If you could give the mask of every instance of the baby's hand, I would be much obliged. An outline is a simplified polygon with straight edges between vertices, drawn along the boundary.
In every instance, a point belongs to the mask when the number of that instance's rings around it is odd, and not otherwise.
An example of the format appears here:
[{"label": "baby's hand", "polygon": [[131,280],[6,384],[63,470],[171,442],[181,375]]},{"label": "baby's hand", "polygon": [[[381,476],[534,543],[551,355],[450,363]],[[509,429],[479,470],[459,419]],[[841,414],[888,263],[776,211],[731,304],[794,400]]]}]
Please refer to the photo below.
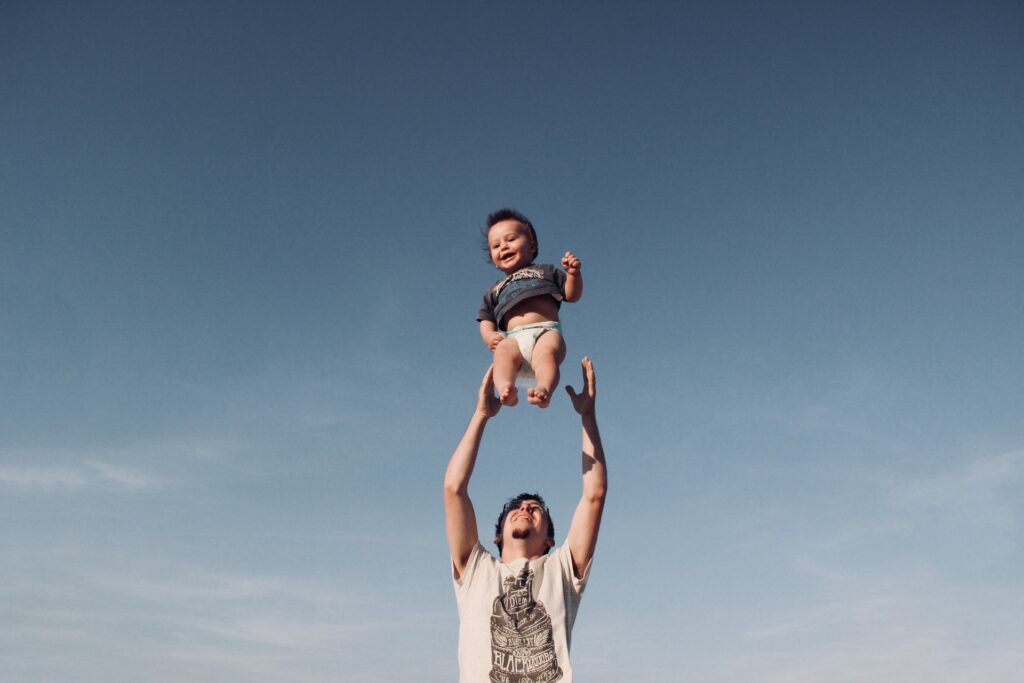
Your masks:
[{"label": "baby's hand", "polygon": [[491,351],[494,352],[497,346],[504,340],[505,336],[499,332],[495,331],[492,335],[488,341],[488,346]]},{"label": "baby's hand", "polygon": [[568,275],[577,275],[581,267],[581,262],[571,251],[567,251],[560,262]]}]

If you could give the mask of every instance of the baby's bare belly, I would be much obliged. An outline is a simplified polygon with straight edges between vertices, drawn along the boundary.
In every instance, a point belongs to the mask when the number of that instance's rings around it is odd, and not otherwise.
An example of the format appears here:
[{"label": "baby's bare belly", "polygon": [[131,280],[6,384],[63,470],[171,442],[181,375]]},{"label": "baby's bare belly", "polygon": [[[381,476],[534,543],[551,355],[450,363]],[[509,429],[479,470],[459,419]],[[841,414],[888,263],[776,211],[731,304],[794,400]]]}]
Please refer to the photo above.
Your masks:
[{"label": "baby's bare belly", "polygon": [[557,303],[553,297],[545,295],[528,298],[514,306],[506,315],[504,321],[506,330],[525,325],[551,321],[555,322],[559,321],[558,308]]}]

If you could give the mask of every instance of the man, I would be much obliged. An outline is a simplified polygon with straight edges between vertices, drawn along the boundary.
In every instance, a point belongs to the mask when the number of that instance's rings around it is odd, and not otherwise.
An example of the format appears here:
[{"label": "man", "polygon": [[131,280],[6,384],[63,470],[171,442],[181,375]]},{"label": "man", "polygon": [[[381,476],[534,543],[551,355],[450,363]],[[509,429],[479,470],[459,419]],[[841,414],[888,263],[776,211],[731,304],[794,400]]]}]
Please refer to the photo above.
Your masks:
[{"label": "man", "polygon": [[572,683],[573,675],[569,657],[572,628],[598,537],[607,488],[606,466],[595,414],[596,383],[593,366],[589,358],[582,359],[584,389],[578,394],[570,385],[565,388],[582,422],[582,493],[564,544],[549,554],[555,543],[552,522],[540,496],[525,493],[509,501],[499,517],[494,537],[501,559],[495,558],[480,544],[474,508],[467,492],[486,424],[502,407],[495,393],[491,367],[483,379],[475,412],[448,465],[444,486],[446,529],[451,555],[460,622],[459,639],[460,683],[546,683],[557,681]]}]

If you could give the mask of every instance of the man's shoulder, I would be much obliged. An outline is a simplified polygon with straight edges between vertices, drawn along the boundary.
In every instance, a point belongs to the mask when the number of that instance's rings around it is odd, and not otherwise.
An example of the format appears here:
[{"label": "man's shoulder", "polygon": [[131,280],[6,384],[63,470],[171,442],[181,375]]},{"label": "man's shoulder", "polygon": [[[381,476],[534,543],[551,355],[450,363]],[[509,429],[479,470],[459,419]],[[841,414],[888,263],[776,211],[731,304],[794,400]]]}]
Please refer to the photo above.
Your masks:
[{"label": "man's shoulder", "polygon": [[497,558],[485,549],[479,541],[471,550],[459,578],[453,577],[457,586],[466,584],[471,582],[473,576],[496,566],[499,562]]}]

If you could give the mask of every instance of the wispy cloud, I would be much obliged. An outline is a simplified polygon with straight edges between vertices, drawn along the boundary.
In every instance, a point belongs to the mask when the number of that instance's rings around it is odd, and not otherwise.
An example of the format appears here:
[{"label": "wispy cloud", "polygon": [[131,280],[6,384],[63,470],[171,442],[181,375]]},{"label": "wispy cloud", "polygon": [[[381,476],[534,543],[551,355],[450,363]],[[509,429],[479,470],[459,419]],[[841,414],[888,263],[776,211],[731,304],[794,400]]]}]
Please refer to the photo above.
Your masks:
[{"label": "wispy cloud", "polygon": [[57,466],[44,467],[0,465],[0,486],[25,490],[74,490],[84,488],[90,484],[89,475],[80,469],[67,467]]},{"label": "wispy cloud", "polygon": [[91,461],[81,466],[43,466],[21,465],[0,465],[0,487],[26,491],[76,491],[89,488],[102,487],[133,491],[159,487],[163,483],[157,478],[146,474],[136,469],[101,461]]},{"label": "wispy cloud", "polygon": [[131,490],[136,490],[157,487],[161,484],[159,480],[134,469],[105,462],[95,461],[88,463],[98,481],[114,484],[119,487]]},{"label": "wispy cloud", "polygon": [[249,602],[261,600],[278,600],[332,607],[353,602],[354,597],[322,582],[269,576],[210,572],[185,568],[174,572],[174,578],[135,577],[107,583],[106,588],[128,597],[179,605],[197,604],[204,605],[214,602]]},{"label": "wispy cloud", "polygon": [[152,470],[182,467],[197,461],[214,462],[228,458],[244,446],[228,439],[193,439],[157,440],[110,448],[90,446],[75,448],[17,448],[0,451],[0,489],[11,489],[23,491],[64,492],[101,488],[131,492],[164,487],[169,481],[166,474],[157,474]]},{"label": "wispy cloud", "polygon": [[1000,487],[1024,482],[1024,450],[1016,450],[998,454],[978,457],[954,468],[928,476],[905,482],[894,487],[894,492],[903,502],[938,505],[962,500],[964,495],[979,493],[989,493]]},{"label": "wispy cloud", "polygon": [[135,573],[66,567],[22,582],[12,603],[11,627],[0,639],[0,646],[23,653],[46,652],[59,670],[71,670],[88,662],[119,657],[159,665],[154,680],[295,681],[295,671],[302,670],[302,681],[335,681],[342,670],[346,681],[379,681],[381,667],[397,664],[370,656],[381,642],[396,643],[406,651],[418,649],[416,657],[429,658],[435,651],[423,634],[435,633],[437,624],[452,617],[448,608],[442,614],[428,605],[398,610],[388,603],[388,595],[340,579],[239,572],[222,572],[189,565],[161,566],[156,562],[148,569],[137,568]]},{"label": "wispy cloud", "polygon": [[[993,540],[997,537],[1009,538],[1021,524],[1022,509],[1019,502],[1024,491],[1024,450],[1014,450],[997,454],[980,456],[929,474],[909,479],[891,478],[887,485],[887,502],[894,514],[909,530],[940,526],[962,532],[949,537],[967,543],[982,538]],[[973,533],[964,538],[966,529],[975,529]]]},{"label": "wispy cloud", "polygon": [[[927,578],[908,574],[894,581],[892,577],[874,577],[889,586],[878,589],[867,584],[839,599],[823,601],[785,615],[776,614],[757,627],[743,634],[745,656],[728,664],[741,679],[748,678],[756,671],[758,680],[773,682],[814,683],[825,680],[864,683],[892,679],[943,681],[1012,681],[1023,663],[1020,630],[1007,629],[979,640],[971,637],[973,631],[994,617],[1012,619],[1017,610],[987,602],[982,594],[958,595],[950,587]],[[972,610],[964,603],[979,599],[984,606]]]},{"label": "wispy cloud", "polygon": [[748,678],[756,671],[760,681],[798,683],[828,680],[854,683],[893,679],[949,681],[1016,681],[1024,661],[1024,636],[1018,617],[1022,605],[1015,571],[1020,551],[1016,538],[1020,512],[1020,489],[1024,482],[1024,451],[1014,450],[970,457],[912,476],[887,470],[861,480],[863,495],[841,526],[805,526],[806,537],[786,541],[789,567],[799,586],[781,608],[748,623],[742,633],[744,658],[734,658],[725,666],[737,681]]}]

